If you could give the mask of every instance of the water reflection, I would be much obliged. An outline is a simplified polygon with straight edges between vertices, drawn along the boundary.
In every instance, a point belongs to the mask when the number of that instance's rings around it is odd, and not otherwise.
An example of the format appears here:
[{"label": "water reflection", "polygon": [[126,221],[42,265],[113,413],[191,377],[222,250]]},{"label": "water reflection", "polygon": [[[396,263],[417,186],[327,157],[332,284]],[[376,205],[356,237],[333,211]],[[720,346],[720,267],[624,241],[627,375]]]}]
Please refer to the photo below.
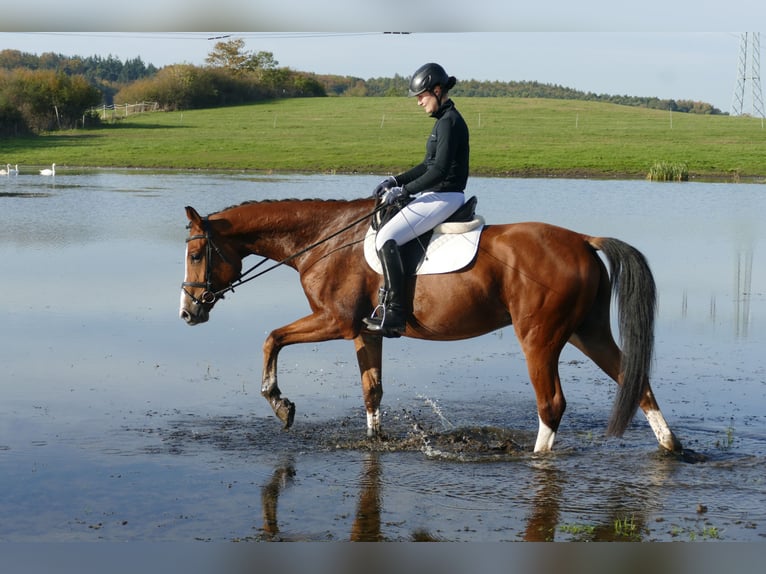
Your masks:
[{"label": "water reflection", "polygon": [[[734,339],[747,339],[750,333],[750,324],[752,319],[750,309],[753,296],[753,250],[751,246],[736,252],[732,258],[734,263],[732,277],[732,294],[724,293],[725,299],[731,299],[733,305],[731,317],[731,326]],[[728,321],[728,317],[719,317],[718,300],[721,294],[716,291],[710,295],[708,310],[708,322],[714,326],[719,320]],[[689,289],[684,289],[681,298],[681,318],[689,319]]]},{"label": "water reflection", "polygon": [[[735,339],[744,339],[748,338],[751,319],[751,304],[753,293],[753,267],[754,255],[752,246],[737,251],[732,259],[733,263],[732,295],[726,297],[731,299],[733,306],[731,320],[733,335]],[[708,319],[711,324],[715,325],[719,321],[718,303],[719,293],[715,292],[709,296]],[[685,288],[682,293],[681,306],[681,317],[685,319],[689,318],[689,289]],[[724,316],[723,321],[728,319]]]},{"label": "water reflection", "polygon": [[735,308],[734,333],[736,337],[746,338],[748,336],[750,317],[750,306],[752,291],[753,257],[753,250],[752,248],[737,252],[735,271],[735,295],[734,300]]},{"label": "water reflection", "polygon": [[[634,483],[628,484],[623,479],[603,480],[614,461],[597,462],[587,473],[578,468],[574,473],[570,462],[551,455],[529,455],[515,463],[512,473],[524,479],[517,487],[522,493],[528,488],[531,498],[517,509],[497,506],[498,518],[492,521],[498,529],[506,529],[510,524],[503,524],[504,518],[514,523],[518,514],[522,528],[512,539],[535,542],[547,542],[557,540],[592,541],[639,541],[653,538],[652,516],[661,509],[665,488],[678,466],[685,464],[665,454],[633,460]],[[348,535],[348,540],[370,542],[400,539],[395,527],[396,520],[388,523],[392,531],[388,533],[381,517],[383,509],[390,505],[386,498],[395,498],[400,494],[384,478],[383,469],[394,455],[372,451],[362,453],[357,474],[355,511]],[[310,540],[313,537],[279,529],[279,498],[288,489],[301,487],[294,480],[298,470],[294,457],[287,457],[276,465],[270,478],[261,487],[264,541]],[[404,539],[411,541],[449,541],[438,520],[431,529],[421,527],[411,528]],[[468,475],[481,468],[483,463],[461,464],[461,473]],[[428,496],[428,503],[436,509],[445,502],[437,492]],[[618,467],[626,461],[619,460]]]},{"label": "water reflection", "polygon": [[275,469],[270,480],[262,486],[261,493],[261,500],[263,512],[263,530],[269,537],[274,538],[279,534],[279,529],[277,517],[278,500],[282,491],[293,484],[293,480],[296,474],[294,460],[289,456],[285,461],[279,464]]},{"label": "water reflection", "polygon": [[[349,535],[349,540],[357,542],[376,542],[386,540],[381,523],[381,512],[383,501],[381,495],[382,489],[380,452],[365,452],[362,456],[358,482],[358,496],[354,518]],[[286,540],[280,534],[277,511],[279,498],[285,489],[293,484],[293,478],[296,473],[294,460],[288,459],[276,466],[271,478],[262,488],[263,530],[269,540]],[[415,530],[410,537],[414,541],[439,540],[434,536],[425,530]],[[297,539],[287,534],[288,538]]]},{"label": "water reflection", "polygon": [[352,526],[350,536],[350,541],[367,542],[375,542],[384,540],[381,530],[381,472],[380,455],[376,452],[363,453],[359,484],[359,496],[354,520]]},{"label": "water reflection", "polygon": [[[354,518],[349,537],[350,541],[373,542],[384,540],[381,528],[381,466],[378,452],[368,452],[363,454],[358,484],[358,501]],[[270,480],[261,487],[261,499],[263,515],[263,530],[268,540],[281,541],[288,539],[298,539],[301,537],[280,533],[278,517],[278,504],[280,495],[289,487],[293,486],[296,473],[295,462],[291,456],[276,466]]]},{"label": "water reflection", "polygon": [[534,497],[526,518],[526,526],[522,538],[526,541],[542,542],[554,540],[559,523],[562,499],[564,488],[562,475],[555,463],[545,457],[539,457],[530,461],[530,466],[533,470]]}]

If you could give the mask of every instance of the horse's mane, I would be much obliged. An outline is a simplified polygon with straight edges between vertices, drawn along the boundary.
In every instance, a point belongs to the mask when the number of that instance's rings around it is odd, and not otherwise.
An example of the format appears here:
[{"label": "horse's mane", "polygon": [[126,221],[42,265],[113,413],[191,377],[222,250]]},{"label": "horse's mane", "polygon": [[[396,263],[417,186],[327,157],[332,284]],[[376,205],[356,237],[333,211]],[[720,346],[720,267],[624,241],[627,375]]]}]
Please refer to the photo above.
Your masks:
[{"label": "horse's mane", "polygon": [[368,198],[341,199],[301,198],[286,198],[282,199],[247,200],[237,204],[231,205],[220,210],[212,213],[209,215],[214,215],[226,211],[240,207],[249,205],[297,202],[305,203],[309,202],[338,203],[352,203],[366,201]]}]

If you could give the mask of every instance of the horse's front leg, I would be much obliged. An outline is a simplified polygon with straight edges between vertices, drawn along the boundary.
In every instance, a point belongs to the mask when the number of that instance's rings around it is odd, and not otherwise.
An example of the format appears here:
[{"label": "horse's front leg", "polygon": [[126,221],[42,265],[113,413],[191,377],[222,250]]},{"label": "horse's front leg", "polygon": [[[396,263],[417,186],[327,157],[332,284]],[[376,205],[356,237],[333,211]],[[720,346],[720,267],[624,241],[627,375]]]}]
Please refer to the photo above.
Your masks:
[{"label": "horse's front leg", "polygon": [[286,345],[285,340],[292,324],[270,332],[263,345],[264,361],[262,376],[261,394],[268,402],[279,420],[284,424],[284,428],[288,429],[293,424],[295,412],[295,404],[288,399],[281,396],[281,392],[278,386],[278,378],[277,374],[278,356],[281,349]]},{"label": "horse's front leg", "polygon": [[379,436],[381,431],[381,421],[380,408],[383,392],[381,376],[382,364],[382,336],[361,332],[354,340],[357,358],[361,376],[362,388],[367,418],[367,433],[369,437]]},{"label": "horse's front leg", "polygon": [[261,394],[269,403],[278,419],[282,421],[286,430],[293,424],[295,412],[295,404],[288,399],[281,397],[281,392],[278,386],[277,377],[277,360],[279,351],[282,347],[276,341],[273,331],[267,338],[264,344],[264,364],[262,377]]},{"label": "horse's front leg", "polygon": [[284,429],[289,428],[293,423],[295,412],[295,404],[288,399],[281,396],[281,392],[278,386],[277,368],[279,351],[284,347],[291,344],[326,341],[343,337],[331,321],[320,315],[309,315],[271,332],[267,337],[263,346],[264,360],[261,390],[262,395],[269,403],[277,417],[284,423]]}]

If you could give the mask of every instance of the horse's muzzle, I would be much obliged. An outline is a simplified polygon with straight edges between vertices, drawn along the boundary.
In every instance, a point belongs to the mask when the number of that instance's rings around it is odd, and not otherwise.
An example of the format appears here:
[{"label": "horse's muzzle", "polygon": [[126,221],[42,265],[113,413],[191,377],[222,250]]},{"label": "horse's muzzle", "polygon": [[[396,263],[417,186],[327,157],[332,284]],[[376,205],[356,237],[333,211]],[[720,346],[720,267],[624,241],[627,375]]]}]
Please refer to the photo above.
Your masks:
[{"label": "horse's muzzle", "polygon": [[195,305],[196,309],[193,311],[187,308],[182,308],[180,311],[180,318],[186,322],[187,324],[191,326],[207,322],[209,318],[209,313],[205,307]]},{"label": "horse's muzzle", "polygon": [[195,325],[207,322],[209,318],[209,306],[202,304],[198,301],[193,301],[190,297],[186,297],[182,294],[180,309],[180,318],[185,321],[188,325]]}]

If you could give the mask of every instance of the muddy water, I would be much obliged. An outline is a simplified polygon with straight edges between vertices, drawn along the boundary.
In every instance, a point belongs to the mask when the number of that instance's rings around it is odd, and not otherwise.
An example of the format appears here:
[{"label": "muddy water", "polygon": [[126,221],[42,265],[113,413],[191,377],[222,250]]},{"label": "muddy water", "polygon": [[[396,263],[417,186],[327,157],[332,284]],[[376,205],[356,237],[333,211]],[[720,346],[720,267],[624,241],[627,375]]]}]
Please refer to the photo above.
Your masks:
[{"label": "muddy water", "polygon": [[384,415],[387,440],[368,442],[353,347],[342,341],[288,348],[281,354],[280,388],[298,407],[294,429],[285,433],[259,394],[261,344],[267,332],[308,312],[293,271],[280,268],[238,290],[215,308],[210,323],[190,329],[177,318],[185,233],[184,204],[206,213],[247,199],[290,197],[353,197],[368,193],[378,176],[279,176],[58,171],[55,180],[24,174],[0,181],[2,292],[0,299],[0,483],[0,541],[384,540],[507,541],[535,540],[762,541],[766,533],[766,369],[763,357],[766,317],[763,213],[766,202],[764,185],[654,184],[645,182],[473,179],[472,188],[488,221],[543,220],[597,235],[615,235],[641,248],[653,266],[660,293],[654,389],[671,427],[695,456],[680,459],[662,454],[641,414],[621,440],[603,438],[615,386],[573,348],[563,354],[561,374],[568,407],[553,455],[531,455],[538,420],[524,361],[511,329],[470,341],[445,343],[398,340],[386,341]]}]

